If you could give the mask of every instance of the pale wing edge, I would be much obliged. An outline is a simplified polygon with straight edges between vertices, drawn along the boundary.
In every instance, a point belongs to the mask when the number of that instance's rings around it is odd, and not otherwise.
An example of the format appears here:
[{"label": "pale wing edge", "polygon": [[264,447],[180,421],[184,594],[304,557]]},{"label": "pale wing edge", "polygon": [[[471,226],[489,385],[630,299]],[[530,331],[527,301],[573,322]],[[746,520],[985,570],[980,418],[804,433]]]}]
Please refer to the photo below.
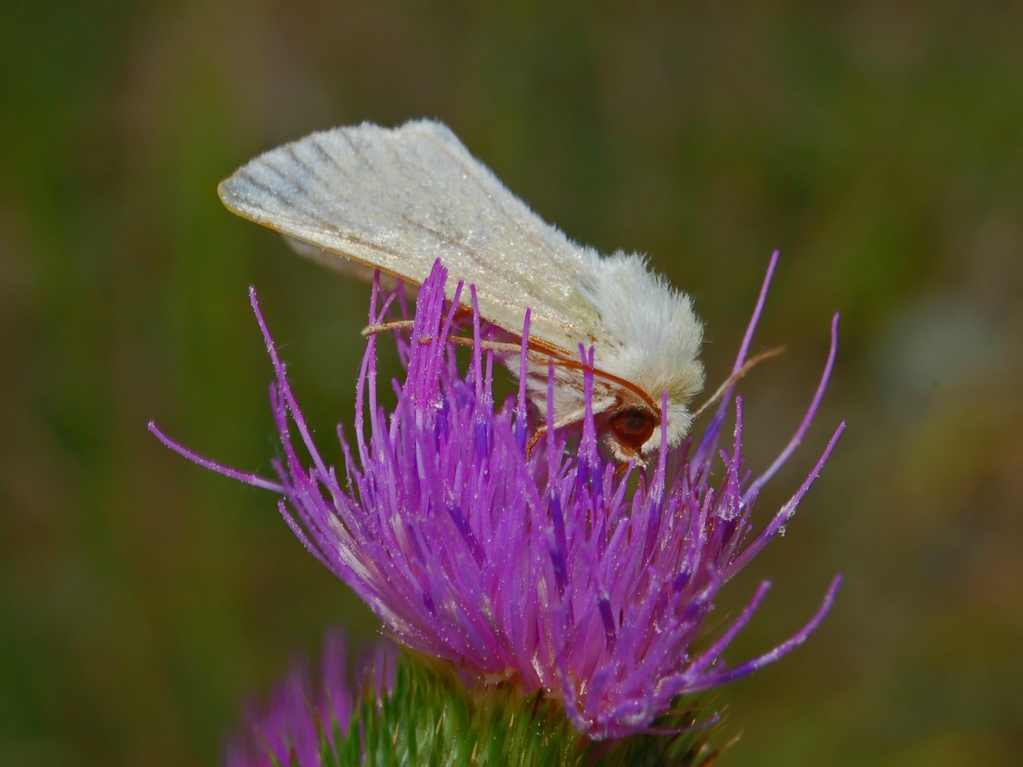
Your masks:
[{"label": "pale wing edge", "polygon": [[[361,232],[345,220],[333,221],[322,212],[330,208],[330,189],[351,185],[346,166],[309,169],[297,152],[338,135],[352,142],[345,129],[325,134],[315,134],[257,157],[218,186],[223,204],[234,213],[309,246],[300,252],[329,267],[345,273],[344,259],[352,260],[417,285],[423,283],[438,254],[454,278],[472,282],[480,268],[466,261],[472,245],[438,233],[433,252],[408,251],[377,233]],[[520,333],[526,305],[533,307],[533,334],[560,347],[573,347],[578,336],[596,337],[593,306],[579,306],[540,283],[515,285],[518,301],[508,301],[501,285],[482,283],[476,277],[477,296],[486,318],[510,332]],[[509,224],[551,240],[551,251],[578,264],[579,271],[590,268],[585,251],[533,212],[465,149],[448,129],[435,123],[413,123],[394,131],[376,128],[376,138],[392,143],[398,130],[425,129],[425,137],[442,145],[449,162],[458,167],[485,194],[493,210],[501,214]],[[326,171],[337,174],[307,187],[309,175]],[[393,144],[387,148],[407,154],[406,146]],[[556,272],[551,280],[565,282],[563,275]],[[320,250],[337,255],[337,260],[324,257]],[[460,302],[467,305],[471,301],[465,293]],[[559,266],[555,258],[551,258],[552,269]],[[454,284],[447,290],[453,296]]]}]

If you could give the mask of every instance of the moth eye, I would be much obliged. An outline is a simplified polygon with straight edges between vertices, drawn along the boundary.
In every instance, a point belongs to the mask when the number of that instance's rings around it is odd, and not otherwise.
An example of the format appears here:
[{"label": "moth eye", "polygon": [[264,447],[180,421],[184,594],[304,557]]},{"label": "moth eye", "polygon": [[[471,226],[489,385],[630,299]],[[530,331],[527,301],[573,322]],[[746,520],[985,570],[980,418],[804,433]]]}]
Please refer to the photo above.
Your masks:
[{"label": "moth eye", "polygon": [[644,410],[633,409],[623,411],[616,414],[609,420],[609,426],[611,431],[620,444],[637,451],[649,440],[655,428],[657,421],[654,414]]}]

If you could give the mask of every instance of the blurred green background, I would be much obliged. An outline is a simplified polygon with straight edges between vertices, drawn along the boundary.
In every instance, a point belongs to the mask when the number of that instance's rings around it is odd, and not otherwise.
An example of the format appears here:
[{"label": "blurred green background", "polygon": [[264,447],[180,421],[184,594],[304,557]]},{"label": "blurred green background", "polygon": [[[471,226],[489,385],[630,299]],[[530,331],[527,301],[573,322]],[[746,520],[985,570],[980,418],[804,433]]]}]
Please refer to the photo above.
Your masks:
[{"label": "blurred green background", "polygon": [[726,592],[726,609],[742,602],[763,577],[776,587],[730,654],[734,662],[779,642],[811,615],[834,571],[847,576],[837,604],[818,634],[784,661],[720,692],[730,732],[743,735],[720,765],[918,765],[1019,764],[1023,750],[1023,51],[1023,4],[888,2],[730,4],[385,2],[32,2],[9,0],[0,6],[0,388],[0,763],[7,765],[174,765],[218,763],[221,739],[249,693],[265,691],[295,651],[316,653],[325,627],[344,623],[356,649],[372,641],[376,620],[299,546],[277,514],[273,497],[204,472],[166,451],[144,429],[149,418],[204,455],[265,473],[275,448],[266,394],[271,371],[245,297],[255,284],[308,416],[325,440],[350,415],[368,291],[294,257],[277,236],[226,213],[215,196],[216,183],[258,152],[316,129],[366,120],[392,125],[420,115],[440,118],[519,195],[571,236],[604,250],[639,250],[693,296],[707,325],[709,378],[725,377],[771,251],[780,247],[782,260],[755,348],[789,347],[746,380],[749,460],[763,468],[797,423],[825,358],[829,316],[843,312],[840,354],[834,381],[810,438],[761,500],[761,520],[789,496],[841,418],[850,428],[789,529]]}]

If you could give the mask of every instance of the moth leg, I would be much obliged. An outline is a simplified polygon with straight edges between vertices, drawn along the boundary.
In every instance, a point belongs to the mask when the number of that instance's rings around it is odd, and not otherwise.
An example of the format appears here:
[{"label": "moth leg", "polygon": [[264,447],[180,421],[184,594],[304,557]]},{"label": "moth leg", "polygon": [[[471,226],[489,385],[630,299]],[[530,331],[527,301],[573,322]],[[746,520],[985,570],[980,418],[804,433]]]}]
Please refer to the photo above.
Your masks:
[{"label": "moth leg", "polygon": [[547,433],[547,427],[541,425],[527,443],[526,448],[526,455],[527,461],[532,455],[533,451],[538,443],[540,442]]},{"label": "moth leg", "polygon": [[[613,476],[616,481],[622,479],[630,467],[630,462],[625,462],[623,461],[616,467],[613,473]],[[641,461],[636,461],[637,464],[641,466],[645,466],[646,462],[645,460]]]},{"label": "moth leg", "polygon": [[[519,354],[521,351],[521,344],[517,343],[492,341],[488,340],[479,341],[480,349],[510,354]],[[470,337],[456,336],[452,335],[447,338],[450,343],[467,347],[471,347],[475,345],[475,339]]]},{"label": "moth leg", "polygon": [[[374,325],[367,326],[360,332],[364,337],[384,332],[399,331],[411,331],[414,326],[414,320],[398,320]],[[480,340],[480,349],[510,354],[517,354],[521,352],[521,344],[517,343]],[[475,342],[474,338],[452,335],[447,338],[450,343],[467,347],[472,347]],[[417,339],[420,343],[432,343],[432,336],[422,336]]]},{"label": "moth leg", "polygon": [[411,331],[414,325],[414,320],[396,320],[379,324],[366,326],[360,333],[365,337],[379,333],[393,331]]},{"label": "moth leg", "polygon": [[[534,449],[548,432],[547,425],[542,425],[537,428],[537,430],[527,443],[526,448],[526,459],[530,458]],[[585,416],[573,414],[553,424],[553,430],[557,431],[565,427],[581,422]]]}]

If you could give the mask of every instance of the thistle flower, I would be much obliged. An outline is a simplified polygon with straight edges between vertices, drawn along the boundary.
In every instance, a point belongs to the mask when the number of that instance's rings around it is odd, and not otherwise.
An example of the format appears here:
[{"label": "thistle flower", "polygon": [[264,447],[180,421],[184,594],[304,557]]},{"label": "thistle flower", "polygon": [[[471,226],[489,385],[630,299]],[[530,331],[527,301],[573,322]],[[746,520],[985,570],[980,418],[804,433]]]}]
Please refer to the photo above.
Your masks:
[{"label": "thistle flower", "polygon": [[[726,665],[722,654],[739,630],[749,622],[770,586],[764,581],[741,612],[715,639],[694,650],[719,589],[783,528],[823,466],[844,426],[839,426],[806,481],[758,532],[750,516],[759,492],[799,444],[817,410],[834,361],[838,317],[832,325],[832,346],[818,389],[794,437],[768,469],[756,478],[746,471],[741,455],[742,399],[734,398],[734,433],[728,448],[718,448],[732,399],[729,391],[701,436],[669,452],[664,444],[651,466],[621,468],[601,456],[593,414],[589,410],[578,435],[551,429],[530,454],[525,447],[532,416],[522,375],[518,395],[496,408],[492,393],[494,353],[485,349],[478,310],[472,317],[472,362],[463,374],[448,338],[459,328],[458,301],[444,302],[445,269],[438,263],[419,291],[411,335],[397,339],[407,375],[389,415],[377,402],[376,337],[369,338],[359,377],[353,447],[338,430],[345,462],[343,475],[321,460],[253,293],[250,297],[276,373],[270,399],[283,450],[273,481],[204,460],[151,428],[165,444],[197,463],[246,483],[280,494],[279,510],[304,546],[366,601],[397,640],[418,651],[447,660],[488,683],[508,682],[526,694],[538,692],[561,701],[567,718],[579,732],[597,741],[648,731],[678,696],[700,692],[751,673],[802,643],[828,612],[840,580],[836,576],[815,616],[792,637],[765,654],[735,666]],[[774,265],[774,258],[734,367],[743,366]],[[398,293],[385,299],[374,289],[369,323],[382,324]],[[553,369],[547,399],[553,399]]]},{"label": "thistle flower", "polygon": [[638,764],[707,767],[720,753],[707,745],[716,727],[698,724],[699,706],[672,712],[673,737],[649,736],[602,743],[591,743],[566,720],[558,702],[535,695],[527,698],[510,686],[465,685],[466,679],[441,662],[432,662],[409,651],[396,655],[393,645],[381,642],[352,685],[347,681],[344,636],[336,630],[328,633],[318,676],[313,676],[304,657],[293,661],[290,672],[272,691],[265,705],[248,705],[240,727],[230,737],[225,750],[225,767],[410,767],[414,765],[486,765],[490,767],[634,767]]},{"label": "thistle flower", "polygon": [[[225,767],[269,767],[292,764],[298,767],[319,767],[322,763],[320,757],[324,743],[334,753],[343,748],[356,705],[356,695],[347,683],[345,642],[341,633],[331,632],[325,638],[318,686],[314,686],[308,665],[301,659],[295,659],[288,675],[272,692],[267,706],[261,709],[251,704],[243,717],[243,725],[226,747]],[[393,660],[381,650],[368,670],[359,693],[365,692],[379,699],[393,687]]]}]

